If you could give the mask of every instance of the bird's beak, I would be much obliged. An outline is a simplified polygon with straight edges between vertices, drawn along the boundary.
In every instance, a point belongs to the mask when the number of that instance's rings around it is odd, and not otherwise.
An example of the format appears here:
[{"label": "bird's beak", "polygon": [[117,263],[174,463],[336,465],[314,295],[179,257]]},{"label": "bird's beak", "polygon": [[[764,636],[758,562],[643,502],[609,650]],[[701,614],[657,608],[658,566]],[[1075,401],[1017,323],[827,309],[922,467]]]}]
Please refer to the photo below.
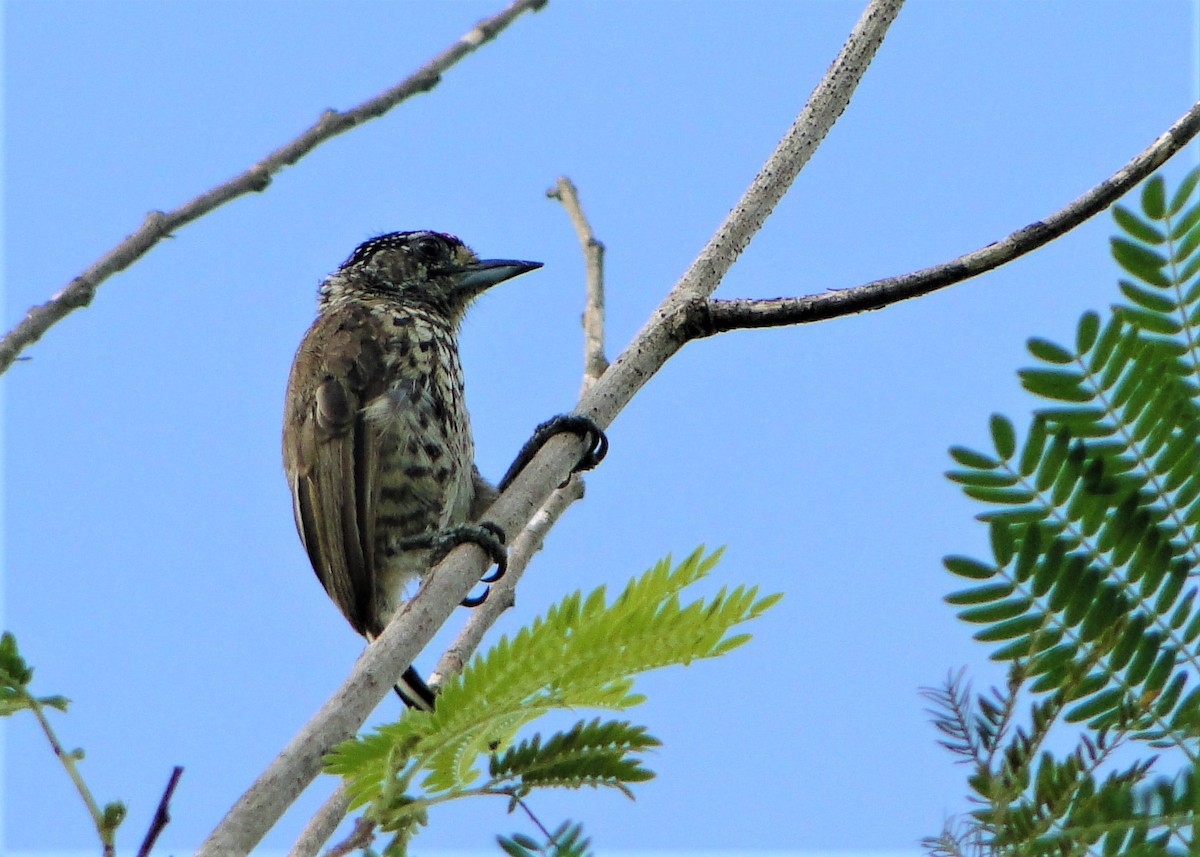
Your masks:
[{"label": "bird's beak", "polygon": [[482,260],[466,266],[442,269],[437,273],[453,275],[456,279],[458,287],[461,291],[471,295],[476,295],[501,282],[542,267],[542,263],[538,262],[511,260]]}]

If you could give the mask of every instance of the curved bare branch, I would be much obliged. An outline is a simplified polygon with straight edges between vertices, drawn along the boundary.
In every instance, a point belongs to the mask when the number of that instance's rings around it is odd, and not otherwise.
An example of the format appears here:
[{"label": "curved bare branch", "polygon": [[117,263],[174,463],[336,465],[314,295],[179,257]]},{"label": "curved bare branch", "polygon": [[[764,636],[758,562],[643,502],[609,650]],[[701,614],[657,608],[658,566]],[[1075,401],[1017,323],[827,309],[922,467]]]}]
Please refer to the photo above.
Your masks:
[{"label": "curved bare branch", "polygon": [[990,244],[942,264],[842,290],[832,290],[812,296],[788,298],[715,300],[692,305],[695,315],[689,328],[697,337],[743,328],[759,328],[813,322],[880,308],[967,280],[1007,263],[1059,237],[1104,210],[1156,170],[1200,132],[1200,100],[1154,142],[1112,175],[1061,209]]},{"label": "curved bare branch", "polygon": [[154,211],[148,214],[140,227],[111,249],[47,301],[29,309],[22,320],[0,339],[0,374],[6,371],[26,347],[38,341],[47,330],[75,310],[90,305],[100,284],[137,261],[166,236],[229,201],[246,194],[265,190],[276,172],[292,164],[326,141],[365,122],[383,115],[411,96],[428,91],[438,84],[443,73],[468,54],[492,39],[524,12],[541,9],[549,0],[516,0],[497,14],[479,22],[463,36],[407,78],[376,96],[344,112],[328,110],[307,130],[237,175],[168,212]]}]

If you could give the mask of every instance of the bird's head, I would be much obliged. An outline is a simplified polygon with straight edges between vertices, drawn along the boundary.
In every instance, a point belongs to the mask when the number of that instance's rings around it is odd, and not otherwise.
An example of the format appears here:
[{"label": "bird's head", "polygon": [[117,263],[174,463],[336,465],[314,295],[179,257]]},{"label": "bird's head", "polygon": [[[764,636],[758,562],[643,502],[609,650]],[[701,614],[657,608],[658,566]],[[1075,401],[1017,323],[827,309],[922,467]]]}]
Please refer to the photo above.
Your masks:
[{"label": "bird's head", "polygon": [[503,281],[541,267],[541,263],[515,260],[481,260],[455,236],[429,231],[387,233],[360,244],[343,264],[321,284],[319,305],[324,309],[348,301],[377,299],[381,298],[399,303],[423,305],[441,312],[451,319],[459,318],[473,299],[488,288]]}]

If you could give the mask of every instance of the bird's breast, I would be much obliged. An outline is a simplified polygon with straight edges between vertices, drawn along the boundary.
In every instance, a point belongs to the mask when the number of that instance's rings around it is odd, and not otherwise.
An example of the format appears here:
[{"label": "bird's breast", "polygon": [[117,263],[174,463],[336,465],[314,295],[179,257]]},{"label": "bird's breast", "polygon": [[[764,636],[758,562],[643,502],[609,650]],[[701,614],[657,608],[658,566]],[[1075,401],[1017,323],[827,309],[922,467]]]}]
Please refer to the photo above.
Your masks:
[{"label": "bird's breast", "polygon": [[465,522],[471,502],[471,476],[474,453],[469,419],[465,406],[462,371],[452,331],[407,317],[404,325],[393,325],[395,332],[385,351],[386,386],[382,393],[364,405],[365,423],[380,435],[380,487],[377,510],[377,533],[391,540]]}]

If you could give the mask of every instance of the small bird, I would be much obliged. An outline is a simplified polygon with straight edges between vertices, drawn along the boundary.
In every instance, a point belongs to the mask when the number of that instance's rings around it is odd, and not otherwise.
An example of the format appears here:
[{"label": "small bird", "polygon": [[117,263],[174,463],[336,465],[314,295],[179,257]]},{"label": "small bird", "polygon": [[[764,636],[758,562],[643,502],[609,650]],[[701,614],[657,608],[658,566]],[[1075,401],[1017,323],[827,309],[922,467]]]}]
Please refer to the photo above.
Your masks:
[{"label": "small bird", "polygon": [[[362,243],[319,287],[318,316],[299,345],[287,386],[283,435],[283,456],[297,528],[319,581],[356,631],[372,641],[379,635],[421,575],[455,545],[468,540],[481,546],[499,567],[488,583],[504,572],[504,533],[492,523],[474,524],[499,491],[477,471],[457,341],[458,328],[469,303],[491,286],[541,267],[541,262],[478,259],[457,237],[430,231],[392,232]],[[541,425],[500,484],[505,487],[544,441],[558,431],[572,431],[588,438],[588,451],[576,469],[586,469],[602,459],[607,443],[602,432],[587,418],[566,414]],[[410,665],[395,689],[410,707],[432,709],[434,695]]]}]

